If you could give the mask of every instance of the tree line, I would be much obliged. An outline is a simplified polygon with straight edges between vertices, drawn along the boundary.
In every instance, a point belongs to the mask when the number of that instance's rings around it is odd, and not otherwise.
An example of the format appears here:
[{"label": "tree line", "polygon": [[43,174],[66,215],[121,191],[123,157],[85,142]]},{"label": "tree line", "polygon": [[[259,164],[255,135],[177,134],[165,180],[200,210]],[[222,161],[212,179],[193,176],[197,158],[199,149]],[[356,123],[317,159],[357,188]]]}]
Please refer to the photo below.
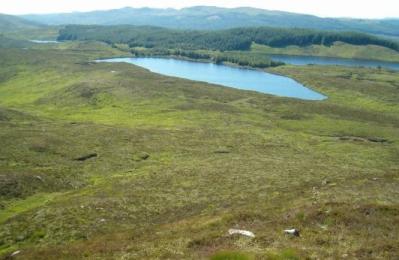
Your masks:
[{"label": "tree line", "polygon": [[211,61],[218,64],[225,63],[225,62],[232,63],[242,66],[254,67],[259,68],[273,67],[278,66],[285,63],[271,60],[266,54],[252,53],[237,51],[226,51],[222,52],[218,51],[188,50],[174,49],[152,48],[148,49],[137,48],[133,48],[131,52],[137,57],[160,56],[175,56],[187,58],[197,60],[204,60]]},{"label": "tree line", "polygon": [[328,46],[337,41],[357,45],[366,45],[371,44],[386,47],[394,50],[399,51],[399,44],[393,41],[362,33],[352,32],[337,32],[321,31],[305,29],[294,29],[263,27],[253,28],[239,28],[226,30],[214,31],[177,30],[146,26],[128,26],[130,25],[116,26],[80,25],[70,25],[60,30],[58,40],[94,40],[106,42],[110,44],[115,43],[122,43],[127,44],[132,48],[137,47],[156,48],[173,49],[196,50],[200,49],[225,51],[234,50],[249,50],[253,42],[274,47],[285,47],[289,45],[305,46],[315,44]]}]

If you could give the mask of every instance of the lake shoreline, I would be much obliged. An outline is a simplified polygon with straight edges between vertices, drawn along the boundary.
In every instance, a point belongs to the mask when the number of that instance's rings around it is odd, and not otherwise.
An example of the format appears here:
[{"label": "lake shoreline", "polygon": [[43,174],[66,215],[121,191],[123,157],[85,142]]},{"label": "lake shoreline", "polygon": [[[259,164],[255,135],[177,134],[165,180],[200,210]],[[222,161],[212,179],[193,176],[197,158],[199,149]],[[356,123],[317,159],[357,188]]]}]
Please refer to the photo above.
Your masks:
[{"label": "lake shoreline", "polygon": [[194,61],[188,60],[178,59],[170,57],[156,57],[119,58],[96,60],[96,62],[123,62],[144,68],[154,73],[174,77],[196,81],[244,90],[254,91],[265,94],[269,94],[281,97],[295,98],[304,100],[319,101],[326,100],[328,97],[306,86],[294,79],[285,75],[280,75],[263,70],[250,68],[244,68],[240,67],[195,60]]},{"label": "lake shoreline", "polygon": [[[357,59],[334,57],[323,56],[301,55],[274,54],[273,54],[270,54],[270,58],[273,60],[282,61],[287,65],[302,66],[311,65],[332,66],[336,66],[351,67],[373,69],[379,70],[383,69],[388,70],[395,71],[399,70],[399,63],[397,62],[384,61],[365,59]],[[307,60],[308,62],[304,62]]]}]

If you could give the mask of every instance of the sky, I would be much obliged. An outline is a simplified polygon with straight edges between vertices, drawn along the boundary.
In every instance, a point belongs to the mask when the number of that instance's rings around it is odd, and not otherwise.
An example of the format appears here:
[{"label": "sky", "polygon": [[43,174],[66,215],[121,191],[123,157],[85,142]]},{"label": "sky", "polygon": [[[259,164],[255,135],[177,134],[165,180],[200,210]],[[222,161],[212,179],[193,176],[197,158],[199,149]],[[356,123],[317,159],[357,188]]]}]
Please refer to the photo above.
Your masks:
[{"label": "sky", "polygon": [[12,0],[0,0],[0,13],[15,14],[48,13],[61,12],[84,11],[114,9],[128,6],[132,7],[181,8],[191,6],[204,5],[226,7],[237,7],[246,6],[272,10],[277,10],[317,15],[323,17],[343,17],[366,18],[379,18],[394,17],[399,18],[399,0],[299,0],[198,0],[110,0]]}]

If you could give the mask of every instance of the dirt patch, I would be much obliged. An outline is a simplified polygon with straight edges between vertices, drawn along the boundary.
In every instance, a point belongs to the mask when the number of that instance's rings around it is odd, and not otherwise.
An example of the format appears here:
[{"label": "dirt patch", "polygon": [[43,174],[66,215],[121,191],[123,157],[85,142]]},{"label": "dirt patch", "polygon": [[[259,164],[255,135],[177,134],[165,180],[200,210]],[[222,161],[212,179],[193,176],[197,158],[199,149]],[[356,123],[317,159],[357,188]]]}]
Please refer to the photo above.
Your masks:
[{"label": "dirt patch", "polygon": [[133,160],[136,161],[141,161],[146,160],[151,156],[148,153],[144,152],[140,152],[138,153],[133,155]]},{"label": "dirt patch", "polygon": [[217,149],[214,151],[214,153],[219,154],[226,154],[231,153],[231,150],[229,148],[223,147],[221,147]]},{"label": "dirt patch", "polygon": [[350,136],[341,136],[337,138],[342,141],[348,141],[361,142],[365,142],[382,143],[387,143],[388,141],[387,139],[378,137],[368,137]]},{"label": "dirt patch", "polygon": [[92,153],[85,155],[74,159],[74,160],[79,161],[85,161],[89,159],[94,158],[98,156],[97,153]]}]

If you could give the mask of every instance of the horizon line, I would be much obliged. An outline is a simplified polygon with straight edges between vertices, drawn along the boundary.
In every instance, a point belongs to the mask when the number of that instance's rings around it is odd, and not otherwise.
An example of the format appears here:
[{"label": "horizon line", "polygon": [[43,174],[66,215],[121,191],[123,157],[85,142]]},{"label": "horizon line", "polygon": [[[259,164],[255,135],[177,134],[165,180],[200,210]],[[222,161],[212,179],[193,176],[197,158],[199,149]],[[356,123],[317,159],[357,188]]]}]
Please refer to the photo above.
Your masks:
[{"label": "horizon line", "polygon": [[114,10],[127,9],[147,9],[164,10],[168,10],[168,9],[180,11],[184,9],[203,7],[210,7],[224,9],[240,9],[245,8],[259,10],[284,13],[302,15],[312,16],[322,18],[350,19],[365,20],[376,20],[399,19],[399,17],[363,17],[341,16],[323,16],[314,14],[295,12],[273,9],[267,9],[256,7],[247,6],[229,7],[224,7],[213,5],[192,5],[194,6],[179,7],[181,8],[171,7],[159,7],[139,6],[141,7],[126,6],[104,9],[80,10],[69,11],[53,12],[19,13],[3,13],[3,14],[15,16],[41,15],[69,14],[80,13],[101,12]]}]

